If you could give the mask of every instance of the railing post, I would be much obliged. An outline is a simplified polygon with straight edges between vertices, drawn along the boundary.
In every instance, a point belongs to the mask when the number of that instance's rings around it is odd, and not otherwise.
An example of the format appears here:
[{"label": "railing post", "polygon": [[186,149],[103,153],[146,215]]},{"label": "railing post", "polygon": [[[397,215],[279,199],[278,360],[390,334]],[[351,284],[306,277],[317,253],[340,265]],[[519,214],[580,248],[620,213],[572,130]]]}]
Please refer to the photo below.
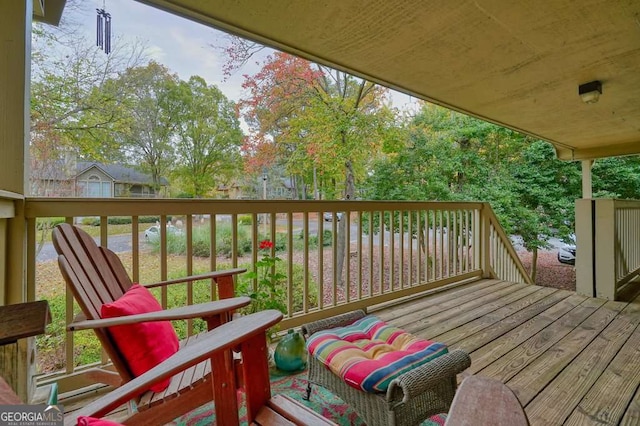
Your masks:
[{"label": "railing post", "polygon": [[616,224],[615,209],[615,200],[611,199],[599,199],[595,201],[595,257],[593,260],[595,267],[595,285],[596,297],[605,298],[611,300],[615,300],[616,294],[616,278],[615,271],[617,251],[615,245]]},{"label": "railing post", "polygon": [[490,229],[490,221],[489,216],[486,212],[486,206],[484,203],[482,209],[480,212],[480,251],[479,256],[480,262],[480,266],[482,270],[482,278],[492,278],[493,274],[491,270],[491,252]]},{"label": "railing post", "polygon": [[576,292],[581,295],[591,297],[596,297],[595,282],[594,231],[593,233],[594,223],[595,200],[587,199],[576,199],[575,206],[576,260]]}]

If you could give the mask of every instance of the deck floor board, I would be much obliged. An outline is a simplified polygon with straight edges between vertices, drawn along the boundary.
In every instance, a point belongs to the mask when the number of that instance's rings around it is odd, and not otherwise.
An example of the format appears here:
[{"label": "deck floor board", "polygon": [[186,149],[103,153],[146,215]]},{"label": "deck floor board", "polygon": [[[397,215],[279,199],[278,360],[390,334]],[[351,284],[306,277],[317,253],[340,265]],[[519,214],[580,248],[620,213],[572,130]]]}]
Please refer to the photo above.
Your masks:
[{"label": "deck floor board", "polygon": [[476,292],[469,284],[461,291],[449,290],[374,311],[392,324],[418,335],[447,343],[452,349],[461,348],[470,353],[473,365],[458,378],[471,374],[493,377],[506,383],[516,394],[525,408],[531,425],[569,424],[574,425],[640,425],[640,295],[621,303],[586,297],[568,291],[482,280]]},{"label": "deck floor board", "polygon": [[640,326],[637,326],[631,336],[620,350],[615,358],[581,401],[578,408],[571,414],[566,423],[570,425],[579,425],[584,424],[591,420],[595,420],[599,422],[613,424],[620,421],[640,382],[640,369],[636,363],[640,358]]}]

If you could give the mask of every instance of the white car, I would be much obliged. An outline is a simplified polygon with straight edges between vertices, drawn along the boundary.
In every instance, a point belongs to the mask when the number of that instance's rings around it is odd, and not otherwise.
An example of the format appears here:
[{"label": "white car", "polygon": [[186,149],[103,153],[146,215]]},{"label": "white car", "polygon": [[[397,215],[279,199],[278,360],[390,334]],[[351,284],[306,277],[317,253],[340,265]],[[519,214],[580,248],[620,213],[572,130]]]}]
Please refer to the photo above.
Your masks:
[{"label": "white car", "polygon": [[[333,221],[334,213],[332,212],[324,212],[323,217],[324,221]],[[337,219],[337,221],[340,221],[342,219],[343,215],[343,213],[341,212],[336,212],[335,215]]]},{"label": "white car", "polygon": [[557,256],[560,263],[566,264],[575,265],[576,246],[575,241],[575,234],[570,234],[569,238],[571,242],[570,243],[566,243],[559,248]]},{"label": "white car", "polygon": [[[159,238],[160,232],[160,227],[157,225],[153,225],[144,231],[144,236],[146,240],[150,240],[154,239]],[[182,235],[184,231],[172,225],[167,225],[167,234],[178,235]]]}]

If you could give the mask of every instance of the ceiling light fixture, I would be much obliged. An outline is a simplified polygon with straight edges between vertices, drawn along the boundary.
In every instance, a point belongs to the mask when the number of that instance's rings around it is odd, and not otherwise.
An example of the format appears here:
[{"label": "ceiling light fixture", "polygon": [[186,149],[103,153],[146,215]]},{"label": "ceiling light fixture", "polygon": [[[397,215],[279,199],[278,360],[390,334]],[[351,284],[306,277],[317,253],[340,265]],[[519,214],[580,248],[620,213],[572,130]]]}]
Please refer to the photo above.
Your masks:
[{"label": "ceiling light fixture", "polygon": [[583,102],[589,104],[598,102],[600,94],[602,94],[602,86],[601,82],[596,80],[583,84],[579,85],[579,94]]}]

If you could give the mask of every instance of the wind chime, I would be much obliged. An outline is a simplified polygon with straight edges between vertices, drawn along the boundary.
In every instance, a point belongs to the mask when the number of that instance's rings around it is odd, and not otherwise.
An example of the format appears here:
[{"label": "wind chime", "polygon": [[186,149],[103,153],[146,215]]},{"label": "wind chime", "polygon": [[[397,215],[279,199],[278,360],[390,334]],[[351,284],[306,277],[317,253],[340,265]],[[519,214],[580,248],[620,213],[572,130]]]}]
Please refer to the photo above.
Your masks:
[{"label": "wind chime", "polygon": [[97,40],[96,45],[101,49],[108,55],[111,51],[111,15],[105,11],[105,7],[103,2],[103,9],[96,9],[97,13],[97,25],[96,34]]}]

